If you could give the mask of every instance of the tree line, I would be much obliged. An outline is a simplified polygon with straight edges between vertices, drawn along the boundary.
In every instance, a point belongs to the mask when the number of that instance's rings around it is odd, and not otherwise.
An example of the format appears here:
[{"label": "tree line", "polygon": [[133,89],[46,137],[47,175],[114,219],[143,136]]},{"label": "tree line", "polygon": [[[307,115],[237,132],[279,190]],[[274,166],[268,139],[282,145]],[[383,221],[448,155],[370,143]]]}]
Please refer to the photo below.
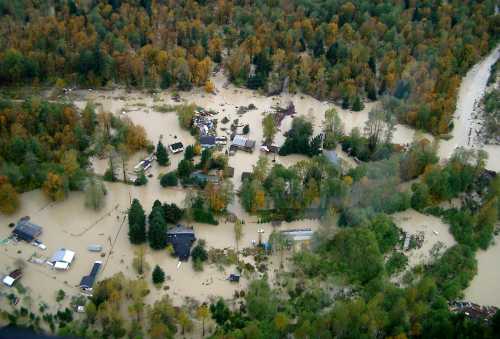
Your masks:
[{"label": "tree line", "polygon": [[449,133],[461,76],[494,45],[498,38],[498,18],[493,0],[476,1],[472,3],[410,0],[372,2],[367,0],[339,1],[299,1],[288,3],[261,1],[252,4],[229,1],[188,1],[181,6],[159,1],[114,0],[41,2],[30,0],[22,0],[12,4],[2,1],[0,23],[2,40],[0,58],[0,83],[5,85],[16,84],[56,83],[61,86],[78,84],[96,86],[118,83],[130,86],[151,88],[175,86],[184,90],[197,86],[213,87],[209,79],[214,64],[223,64],[232,82],[263,91],[269,94],[280,92],[286,84],[290,92],[301,91],[322,99],[326,98],[342,101],[344,107],[362,108],[362,98],[375,101],[379,95],[388,94],[396,99],[399,121],[439,134]]}]

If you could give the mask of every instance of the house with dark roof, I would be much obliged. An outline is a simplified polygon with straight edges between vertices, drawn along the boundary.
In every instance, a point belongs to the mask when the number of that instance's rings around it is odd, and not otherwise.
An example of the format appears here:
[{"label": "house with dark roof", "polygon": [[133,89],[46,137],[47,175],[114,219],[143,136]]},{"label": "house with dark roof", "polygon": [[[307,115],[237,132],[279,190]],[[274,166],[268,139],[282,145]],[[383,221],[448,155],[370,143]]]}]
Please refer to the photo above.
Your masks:
[{"label": "house with dark roof", "polygon": [[189,257],[192,244],[196,241],[195,233],[193,228],[189,228],[182,225],[177,225],[177,226],[167,231],[167,244],[172,244],[174,251],[174,255],[178,257],[182,261],[187,261]]},{"label": "house with dark roof", "polygon": [[170,145],[169,146],[170,151],[175,154],[178,153],[182,152],[184,151],[184,147],[182,143],[183,142],[177,142]]},{"label": "house with dark roof", "polygon": [[82,278],[79,286],[82,290],[90,292],[93,288],[93,284],[94,284],[98,273],[102,265],[102,261],[95,261],[93,265],[90,274],[83,277]]},{"label": "house with dark roof", "polygon": [[202,135],[199,140],[200,144],[203,149],[208,149],[212,148],[216,146],[216,138],[215,136],[207,135]]},{"label": "house with dark roof", "polygon": [[19,239],[24,240],[28,242],[31,242],[41,235],[42,231],[42,227],[32,223],[29,220],[29,218],[21,218],[18,222],[16,226],[13,231],[14,236]]},{"label": "house with dark roof", "polygon": [[216,184],[220,182],[221,181],[219,176],[211,174],[206,174],[201,171],[194,171],[190,176],[191,179],[197,183],[206,183],[210,182]]}]

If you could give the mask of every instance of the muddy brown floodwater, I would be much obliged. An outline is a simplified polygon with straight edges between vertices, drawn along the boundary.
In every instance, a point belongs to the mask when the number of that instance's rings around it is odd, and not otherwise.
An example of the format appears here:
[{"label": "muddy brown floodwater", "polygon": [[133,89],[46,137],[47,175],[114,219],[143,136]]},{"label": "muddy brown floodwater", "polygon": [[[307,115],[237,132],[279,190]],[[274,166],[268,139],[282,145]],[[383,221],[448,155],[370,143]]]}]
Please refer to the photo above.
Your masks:
[{"label": "muddy brown floodwater", "polygon": [[[132,267],[132,260],[135,249],[128,240],[128,225],[124,216],[132,198],[138,198],[148,213],[155,200],[182,205],[186,192],[180,188],[168,189],[160,187],[158,178],[161,174],[176,168],[184,154],[170,155],[171,167],[163,168],[155,164],[151,172],[153,176],[146,186],[138,187],[115,183],[106,183],[107,192],[105,206],[97,212],[84,207],[84,193],[72,192],[65,201],[57,203],[49,202],[38,189],[21,195],[22,207],[14,216],[0,216],[0,226],[17,221],[22,216],[29,215],[33,222],[43,227],[43,233],[40,239],[47,245],[47,250],[43,251],[24,243],[0,244],[0,272],[9,272],[17,258],[26,260],[33,255],[48,258],[59,248],[67,248],[76,251],[76,260],[68,271],[58,272],[50,269],[47,265],[28,263],[22,283],[29,291],[36,306],[39,301],[48,302],[53,312],[60,306],[54,301],[57,289],[64,289],[69,296],[78,294],[77,285],[83,275],[88,274],[94,260],[104,260],[105,266],[97,279],[105,278],[122,271],[128,278],[137,276]],[[260,154],[258,149],[263,138],[261,124],[264,113],[271,111],[274,105],[286,106],[290,101],[294,103],[297,113],[308,117],[313,121],[316,134],[320,132],[325,110],[333,106],[337,109],[347,132],[356,126],[362,129],[368,117],[368,112],[377,103],[368,103],[362,112],[351,112],[329,103],[319,101],[309,96],[284,94],[279,96],[267,97],[250,90],[237,88],[231,85],[226,86],[227,79],[220,72],[212,78],[216,88],[216,94],[207,94],[199,89],[180,93],[182,101],[218,111],[219,135],[223,135],[221,119],[226,116],[231,121],[238,118],[241,124],[250,124],[249,138],[257,141],[257,147],[253,153],[238,152],[229,158],[229,165],[235,168],[234,184],[237,191],[241,184],[241,174],[245,171],[251,171]],[[154,106],[177,104],[171,98],[172,92],[166,91],[153,95],[136,91],[128,92],[122,89],[108,91],[76,91],[75,105],[83,108],[87,101],[92,101],[99,107],[114,114],[128,116],[134,123],[144,126],[150,140],[155,144],[162,136],[164,144],[181,141],[186,145],[196,142],[189,132],[181,129],[175,113],[162,113],[155,110]],[[243,279],[241,283],[234,285],[224,279],[235,267],[229,267],[221,271],[215,267],[206,265],[203,272],[194,272],[190,262],[180,264],[165,252],[148,250],[145,257],[152,268],[157,264],[166,271],[168,291],[158,290],[151,286],[151,293],[147,298],[150,303],[165,293],[171,294],[175,304],[180,305],[187,296],[202,302],[211,296],[233,297],[234,291],[244,289],[249,280]],[[453,244],[445,226],[433,218],[421,215],[414,211],[409,211],[396,216],[398,224],[405,229],[413,231],[423,228],[430,235],[421,254],[415,253],[410,260],[421,260],[436,241],[441,240],[447,245]],[[217,226],[194,224],[197,237],[206,240],[208,248],[235,248],[233,224],[223,222]],[[273,230],[272,224],[256,224],[256,218],[244,212],[236,198],[228,209],[245,220],[244,235],[239,248],[251,246],[252,240],[258,239],[257,229],[264,228],[264,240]],[[398,143],[409,143],[414,138],[415,130],[397,124],[394,139]],[[309,227],[315,229],[319,228],[318,220],[302,220],[291,223],[282,223],[281,229]],[[276,156],[276,162],[289,166],[307,158],[298,155],[284,157]],[[283,133],[289,129],[292,118],[286,117],[276,137],[276,144],[282,144],[284,139]],[[93,159],[93,166],[96,173],[104,174],[107,164],[107,160]],[[101,244],[104,248],[105,258],[86,249],[89,244]],[[241,115],[237,114],[238,107],[253,104],[258,108]],[[128,166],[130,170],[145,154],[139,153],[130,158]],[[9,237],[10,228],[0,227],[0,240]],[[0,287],[2,292],[7,292],[6,287]],[[498,252],[489,259],[494,261]],[[441,153],[449,148],[441,147]]]}]

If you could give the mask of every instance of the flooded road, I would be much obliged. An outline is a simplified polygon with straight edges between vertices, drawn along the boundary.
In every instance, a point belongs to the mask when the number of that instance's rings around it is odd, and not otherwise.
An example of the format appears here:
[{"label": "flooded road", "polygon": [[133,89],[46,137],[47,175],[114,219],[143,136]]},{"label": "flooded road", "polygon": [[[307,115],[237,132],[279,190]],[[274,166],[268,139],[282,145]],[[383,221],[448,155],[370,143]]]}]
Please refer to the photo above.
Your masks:
[{"label": "flooded road", "polygon": [[456,147],[483,149],[488,153],[489,157],[487,164],[488,169],[496,171],[500,171],[500,146],[496,146],[490,145],[486,147],[479,145],[474,142],[474,133],[476,133],[476,122],[473,118],[473,111],[484,95],[491,67],[498,59],[500,55],[500,44],[488,55],[471,69],[462,80],[458,95],[456,109],[453,121],[454,127],[451,134],[452,138],[449,140],[441,140],[439,144],[439,149],[438,154],[441,159],[448,159]]}]

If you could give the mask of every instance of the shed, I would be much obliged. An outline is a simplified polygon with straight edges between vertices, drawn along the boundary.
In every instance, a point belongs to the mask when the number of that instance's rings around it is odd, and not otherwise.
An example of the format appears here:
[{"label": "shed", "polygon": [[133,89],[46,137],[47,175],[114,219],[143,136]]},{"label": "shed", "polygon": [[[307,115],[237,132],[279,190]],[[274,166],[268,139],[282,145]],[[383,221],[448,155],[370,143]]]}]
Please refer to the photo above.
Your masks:
[{"label": "shed", "polygon": [[91,244],[86,248],[91,252],[101,252],[103,247],[102,246],[102,245],[95,244]]},{"label": "shed", "polygon": [[177,142],[170,145],[169,144],[169,149],[170,149],[172,153],[176,154],[184,151],[184,147],[182,143],[181,142]]},{"label": "shed", "polygon": [[102,261],[95,261],[93,265],[90,274],[86,276],[82,277],[80,284],[80,288],[85,291],[92,291],[93,285],[95,282],[98,273],[102,265]]},{"label": "shed", "polygon": [[178,225],[167,232],[167,243],[172,244],[174,251],[174,255],[178,257],[182,261],[187,261],[189,257],[192,244],[193,244],[196,239],[195,234],[193,228],[189,228],[182,225]]},{"label": "shed", "polygon": [[28,242],[31,242],[39,236],[42,232],[42,227],[39,226],[30,222],[28,218],[23,218],[18,221],[18,222],[14,230],[13,229],[13,234],[18,238],[24,240]]},{"label": "shed", "polygon": [[240,278],[240,275],[236,274],[230,274],[228,280],[231,282],[239,282]]},{"label": "shed", "polygon": [[200,135],[200,140],[199,140],[201,147],[205,149],[210,148],[212,148],[216,146],[216,138],[215,136],[207,135],[202,135],[201,137]]}]

